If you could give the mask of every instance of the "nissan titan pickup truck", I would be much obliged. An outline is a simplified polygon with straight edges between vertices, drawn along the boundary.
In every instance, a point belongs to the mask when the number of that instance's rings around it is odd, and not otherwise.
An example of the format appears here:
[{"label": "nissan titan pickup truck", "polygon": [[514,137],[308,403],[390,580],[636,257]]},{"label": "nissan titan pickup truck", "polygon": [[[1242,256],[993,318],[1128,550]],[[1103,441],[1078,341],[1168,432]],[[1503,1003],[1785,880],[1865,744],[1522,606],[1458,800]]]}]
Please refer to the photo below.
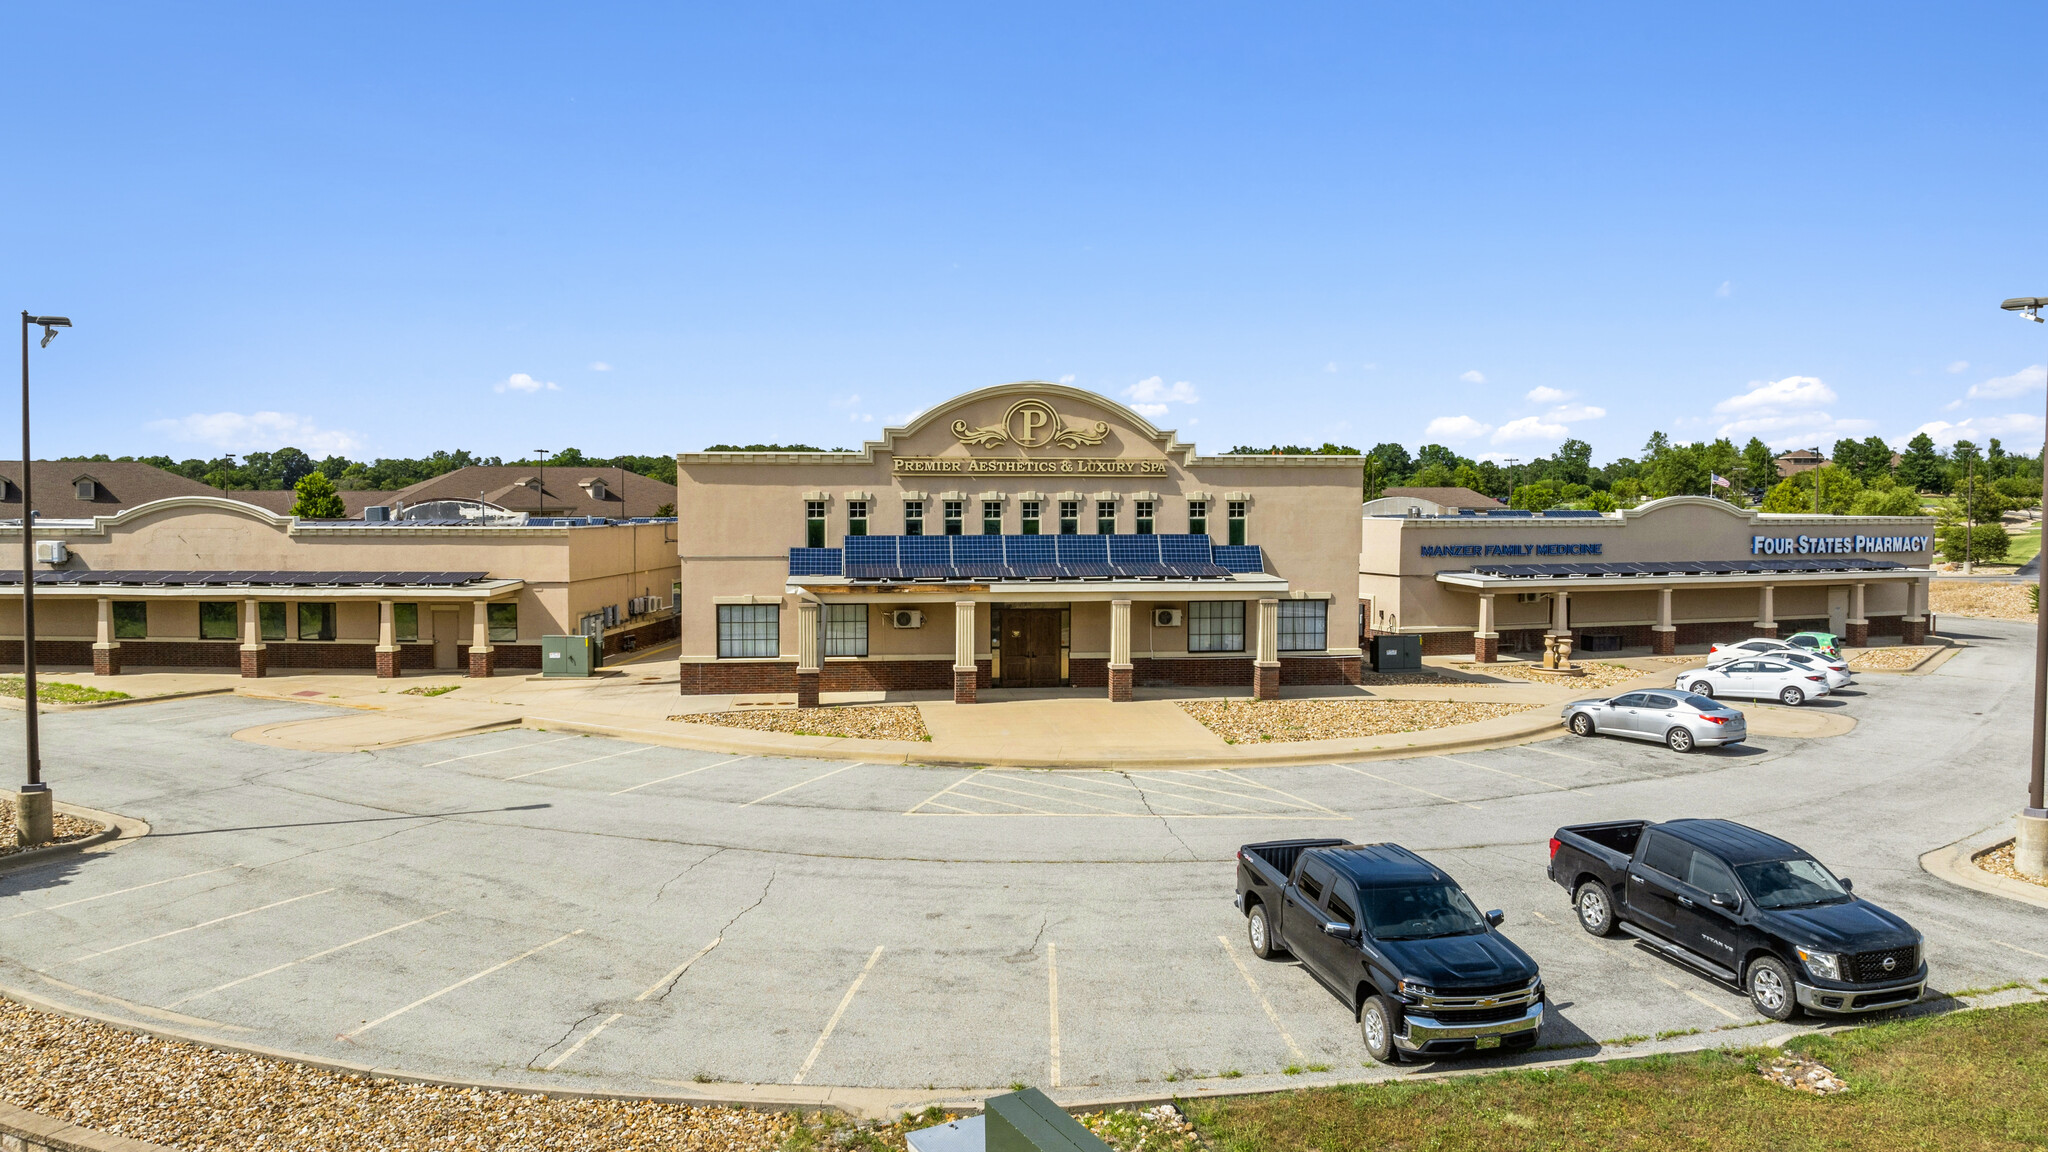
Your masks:
[{"label": "nissan titan pickup truck", "polygon": [[1303,839],[1249,844],[1238,850],[1236,907],[1247,917],[1250,948],[1263,960],[1286,951],[1353,1011],[1369,1054],[1383,1063],[1398,1063],[1405,1055],[1436,1056],[1489,1049],[1524,1050],[1537,1043],[1544,1010],[1544,990],[1536,962],[1498,931],[1502,912],[1480,913],[1455,880],[1414,853],[1393,844],[1359,845],[1336,839]]},{"label": "nissan titan pickup truck", "polygon": [[1582,929],[1598,937],[1622,931],[1692,967],[1744,989],[1760,1015],[1784,1021],[1800,1011],[1841,1014],[1899,1007],[1919,1000],[1927,978],[1921,935],[1901,918],[1852,894],[1852,885],[1795,845],[1734,822],[1712,819],[1685,819],[1659,823],[1632,820],[1561,827],[1550,841],[1549,877],[1569,892]]}]

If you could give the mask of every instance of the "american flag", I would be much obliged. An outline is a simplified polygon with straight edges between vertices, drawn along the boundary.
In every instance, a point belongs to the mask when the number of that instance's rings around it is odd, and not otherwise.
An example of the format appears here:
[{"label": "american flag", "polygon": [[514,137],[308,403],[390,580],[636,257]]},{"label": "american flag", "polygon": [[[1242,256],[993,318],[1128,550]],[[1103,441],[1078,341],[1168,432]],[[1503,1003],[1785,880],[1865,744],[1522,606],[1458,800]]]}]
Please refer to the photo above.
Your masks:
[{"label": "american flag", "polygon": [[1712,486],[1717,487],[1725,488],[1732,487],[1731,483],[1728,479],[1717,474],[1710,474]]}]

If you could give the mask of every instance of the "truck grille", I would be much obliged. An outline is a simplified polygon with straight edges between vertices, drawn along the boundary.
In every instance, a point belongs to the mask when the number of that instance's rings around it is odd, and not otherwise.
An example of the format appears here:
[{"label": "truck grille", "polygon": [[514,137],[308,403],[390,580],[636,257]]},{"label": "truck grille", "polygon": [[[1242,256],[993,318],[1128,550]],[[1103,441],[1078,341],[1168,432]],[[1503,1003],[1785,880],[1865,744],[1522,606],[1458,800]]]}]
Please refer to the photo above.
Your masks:
[{"label": "truck grille", "polygon": [[1416,1009],[1418,1015],[1425,1015],[1443,1024],[1483,1024],[1517,1019],[1524,1015],[1528,1009],[1526,1002],[1483,1009]]},{"label": "truck grille", "polygon": [[[1918,969],[1917,945],[1900,948],[1861,953],[1850,956],[1844,976],[1853,983],[1876,983],[1906,979]],[[1883,964],[1888,957],[1894,962],[1888,971]]]}]

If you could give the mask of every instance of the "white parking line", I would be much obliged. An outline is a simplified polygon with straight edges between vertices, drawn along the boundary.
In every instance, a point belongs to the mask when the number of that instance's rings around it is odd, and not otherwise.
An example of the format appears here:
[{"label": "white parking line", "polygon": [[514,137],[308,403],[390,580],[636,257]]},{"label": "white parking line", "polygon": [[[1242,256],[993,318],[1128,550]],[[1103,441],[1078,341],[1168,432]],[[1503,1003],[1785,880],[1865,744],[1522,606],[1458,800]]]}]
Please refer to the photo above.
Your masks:
[{"label": "white parking line", "polygon": [[1684,988],[1675,982],[1665,977],[1659,975],[1655,977],[1659,982],[1716,1011],[1731,1020],[1741,1020],[1740,1016],[1709,1000],[1692,990]]},{"label": "white parking line", "polygon": [[2033,951],[2001,940],[1991,939],[1990,942],[2020,953],[2048,961],[2048,954]]},{"label": "white parking line", "polygon": [[229,865],[142,884],[94,896],[75,899],[52,905],[44,906],[13,914],[9,919],[25,917],[141,890],[180,880],[194,878],[243,866],[239,863]]},{"label": "white parking line", "polygon": [[1203,770],[1211,774],[1224,775],[1232,780],[1285,797],[1306,807],[1336,816],[1343,816],[1333,809],[1307,800],[1294,794],[1241,774],[1241,770],[1223,769]]},{"label": "white parking line", "polygon": [[544,1071],[552,1071],[579,1051],[605,1029],[622,1017],[624,1013],[614,1013],[590,1030],[573,1045],[543,1067]]},{"label": "white parking line", "polygon": [[650,745],[637,747],[613,753],[501,778],[504,781],[518,780],[563,769],[653,750],[658,747]]},{"label": "white parking line", "polygon": [[1509,771],[1460,759],[1450,755],[1437,755],[1436,759],[1491,772],[1536,784],[1559,791],[1572,791],[1570,788]]},{"label": "white parking line", "polygon": [[835,1010],[818,1039],[792,1080],[791,1084],[801,1084],[812,1067],[867,976],[878,960],[885,946],[877,946]]},{"label": "white parking line", "polygon": [[80,962],[185,933],[331,892],[337,889],[329,888],[209,920],[183,928],[170,931],[103,950],[91,952],[65,961],[58,962],[57,966]]},{"label": "white parking line", "polygon": [[[1117,809],[1063,797],[1055,797],[1025,790],[1005,788],[989,782],[984,778],[971,782],[971,787],[1022,796],[1044,802],[1055,802],[1075,805],[1111,815],[1124,816],[1133,814]],[[999,799],[962,792],[957,795],[972,795],[976,799],[987,799],[1002,803]],[[1169,810],[1178,815],[1190,815],[1183,810]]]},{"label": "white parking line", "polygon": [[[643,1002],[650,999],[667,988],[696,962],[705,956],[722,942],[722,934],[706,945],[676,968],[672,970],[637,996],[634,1002]],[[541,1068],[545,1071],[553,1071],[593,1040],[604,1030],[623,1017],[623,1011],[611,1015],[588,1031],[569,1048]]]},{"label": "white parking line", "polygon": [[644,788],[743,760],[751,758],[750,756],[740,756],[691,769],[658,779],[652,780],[613,792],[607,795],[614,796],[626,794]]},{"label": "white parking line", "polygon": [[471,983],[508,967],[586,931],[579,928],[439,990],[341,1035],[340,1039],[352,1039],[401,1015]]},{"label": "white parking line", "polygon": [[549,740],[522,744],[449,758],[423,764],[422,767],[431,767],[462,760],[494,755],[506,752],[535,748],[581,737],[571,735]]},{"label": "white parking line", "polygon": [[1056,944],[1047,943],[1050,1026],[1049,1087],[1060,1088],[1061,1074],[1061,1061]]},{"label": "white parking line", "polygon": [[1614,766],[1585,758],[1563,753],[1544,747],[1538,743],[1518,746],[1526,750],[1539,752],[1561,758],[1601,768],[1610,768]]},{"label": "white parking line", "polygon": [[1304,1054],[1289,1034],[1248,968],[1232,946],[1226,936],[1220,934],[1216,937],[1226,953],[1235,965],[1297,1062],[1305,1059]]},{"label": "white parking line", "polygon": [[963,783],[977,775],[977,771],[970,771],[960,779],[935,793],[926,800],[905,811],[905,815],[917,814],[918,810],[936,801]]},{"label": "white parking line", "polygon": [[191,994],[163,1006],[167,1008],[172,1008],[303,963],[319,959],[418,924],[449,914],[453,910],[445,910],[370,934],[337,946],[332,947],[199,992]]},{"label": "white parking line", "polygon": [[754,805],[812,783],[854,768],[863,767],[862,763],[854,763],[801,781],[740,805],[742,807]]},{"label": "white parking line", "polygon": [[1456,804],[1477,810],[1479,805],[1457,800],[1453,798],[1409,785],[1345,764],[1332,764],[1331,766],[1352,772],[1444,801],[1452,804]]}]

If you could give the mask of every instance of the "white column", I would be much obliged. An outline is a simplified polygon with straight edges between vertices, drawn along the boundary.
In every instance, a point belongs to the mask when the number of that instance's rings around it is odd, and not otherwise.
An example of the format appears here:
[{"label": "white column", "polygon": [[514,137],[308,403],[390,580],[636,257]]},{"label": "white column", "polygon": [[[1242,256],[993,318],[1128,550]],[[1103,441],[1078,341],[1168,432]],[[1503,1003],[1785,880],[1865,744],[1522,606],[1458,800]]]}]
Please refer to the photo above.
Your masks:
[{"label": "white column", "polygon": [[797,641],[798,663],[797,672],[802,673],[821,671],[821,605],[817,601],[805,599],[797,603],[798,616]]},{"label": "white column", "polygon": [[1657,631],[1675,631],[1675,626],[1673,622],[1673,588],[1666,587],[1659,589],[1658,619],[1656,627]]},{"label": "white column", "polygon": [[1477,638],[1482,639],[1498,638],[1495,629],[1495,593],[1482,593],[1479,597],[1479,606]]},{"label": "white column", "polygon": [[264,648],[260,622],[259,601],[247,598],[244,602],[244,615],[242,648],[249,650]]},{"label": "white column", "polygon": [[1923,621],[1926,617],[1928,602],[1929,584],[1926,579],[1916,579],[1908,584],[1908,610],[1905,620],[1914,622]]},{"label": "white column", "polygon": [[96,647],[114,647],[114,641],[110,598],[98,598],[97,605]]},{"label": "white column", "polygon": [[1278,599],[1269,598],[1258,600],[1256,664],[1278,667],[1277,635],[1278,627]]},{"label": "white column", "polygon": [[487,653],[493,650],[489,637],[489,625],[488,602],[484,600],[476,600],[474,606],[474,613],[471,649],[472,654],[479,653]]},{"label": "white column", "polygon": [[1766,584],[1760,587],[1760,616],[1756,623],[1759,628],[1775,627],[1774,606],[1774,586]]},{"label": "white column", "polygon": [[377,650],[388,652],[397,650],[395,635],[395,612],[394,601],[382,599],[379,603],[379,625]]},{"label": "white column", "polygon": [[1111,600],[1111,621],[1109,666],[1113,669],[1126,669],[1132,667],[1131,642],[1131,615],[1132,601],[1127,599]]},{"label": "white column", "polygon": [[1569,633],[1569,593],[1561,590],[1553,593],[1553,618],[1550,635],[1564,635]]},{"label": "white column", "polygon": [[1866,611],[1866,584],[1858,583],[1852,586],[1850,613],[1848,624],[1867,624]]}]

